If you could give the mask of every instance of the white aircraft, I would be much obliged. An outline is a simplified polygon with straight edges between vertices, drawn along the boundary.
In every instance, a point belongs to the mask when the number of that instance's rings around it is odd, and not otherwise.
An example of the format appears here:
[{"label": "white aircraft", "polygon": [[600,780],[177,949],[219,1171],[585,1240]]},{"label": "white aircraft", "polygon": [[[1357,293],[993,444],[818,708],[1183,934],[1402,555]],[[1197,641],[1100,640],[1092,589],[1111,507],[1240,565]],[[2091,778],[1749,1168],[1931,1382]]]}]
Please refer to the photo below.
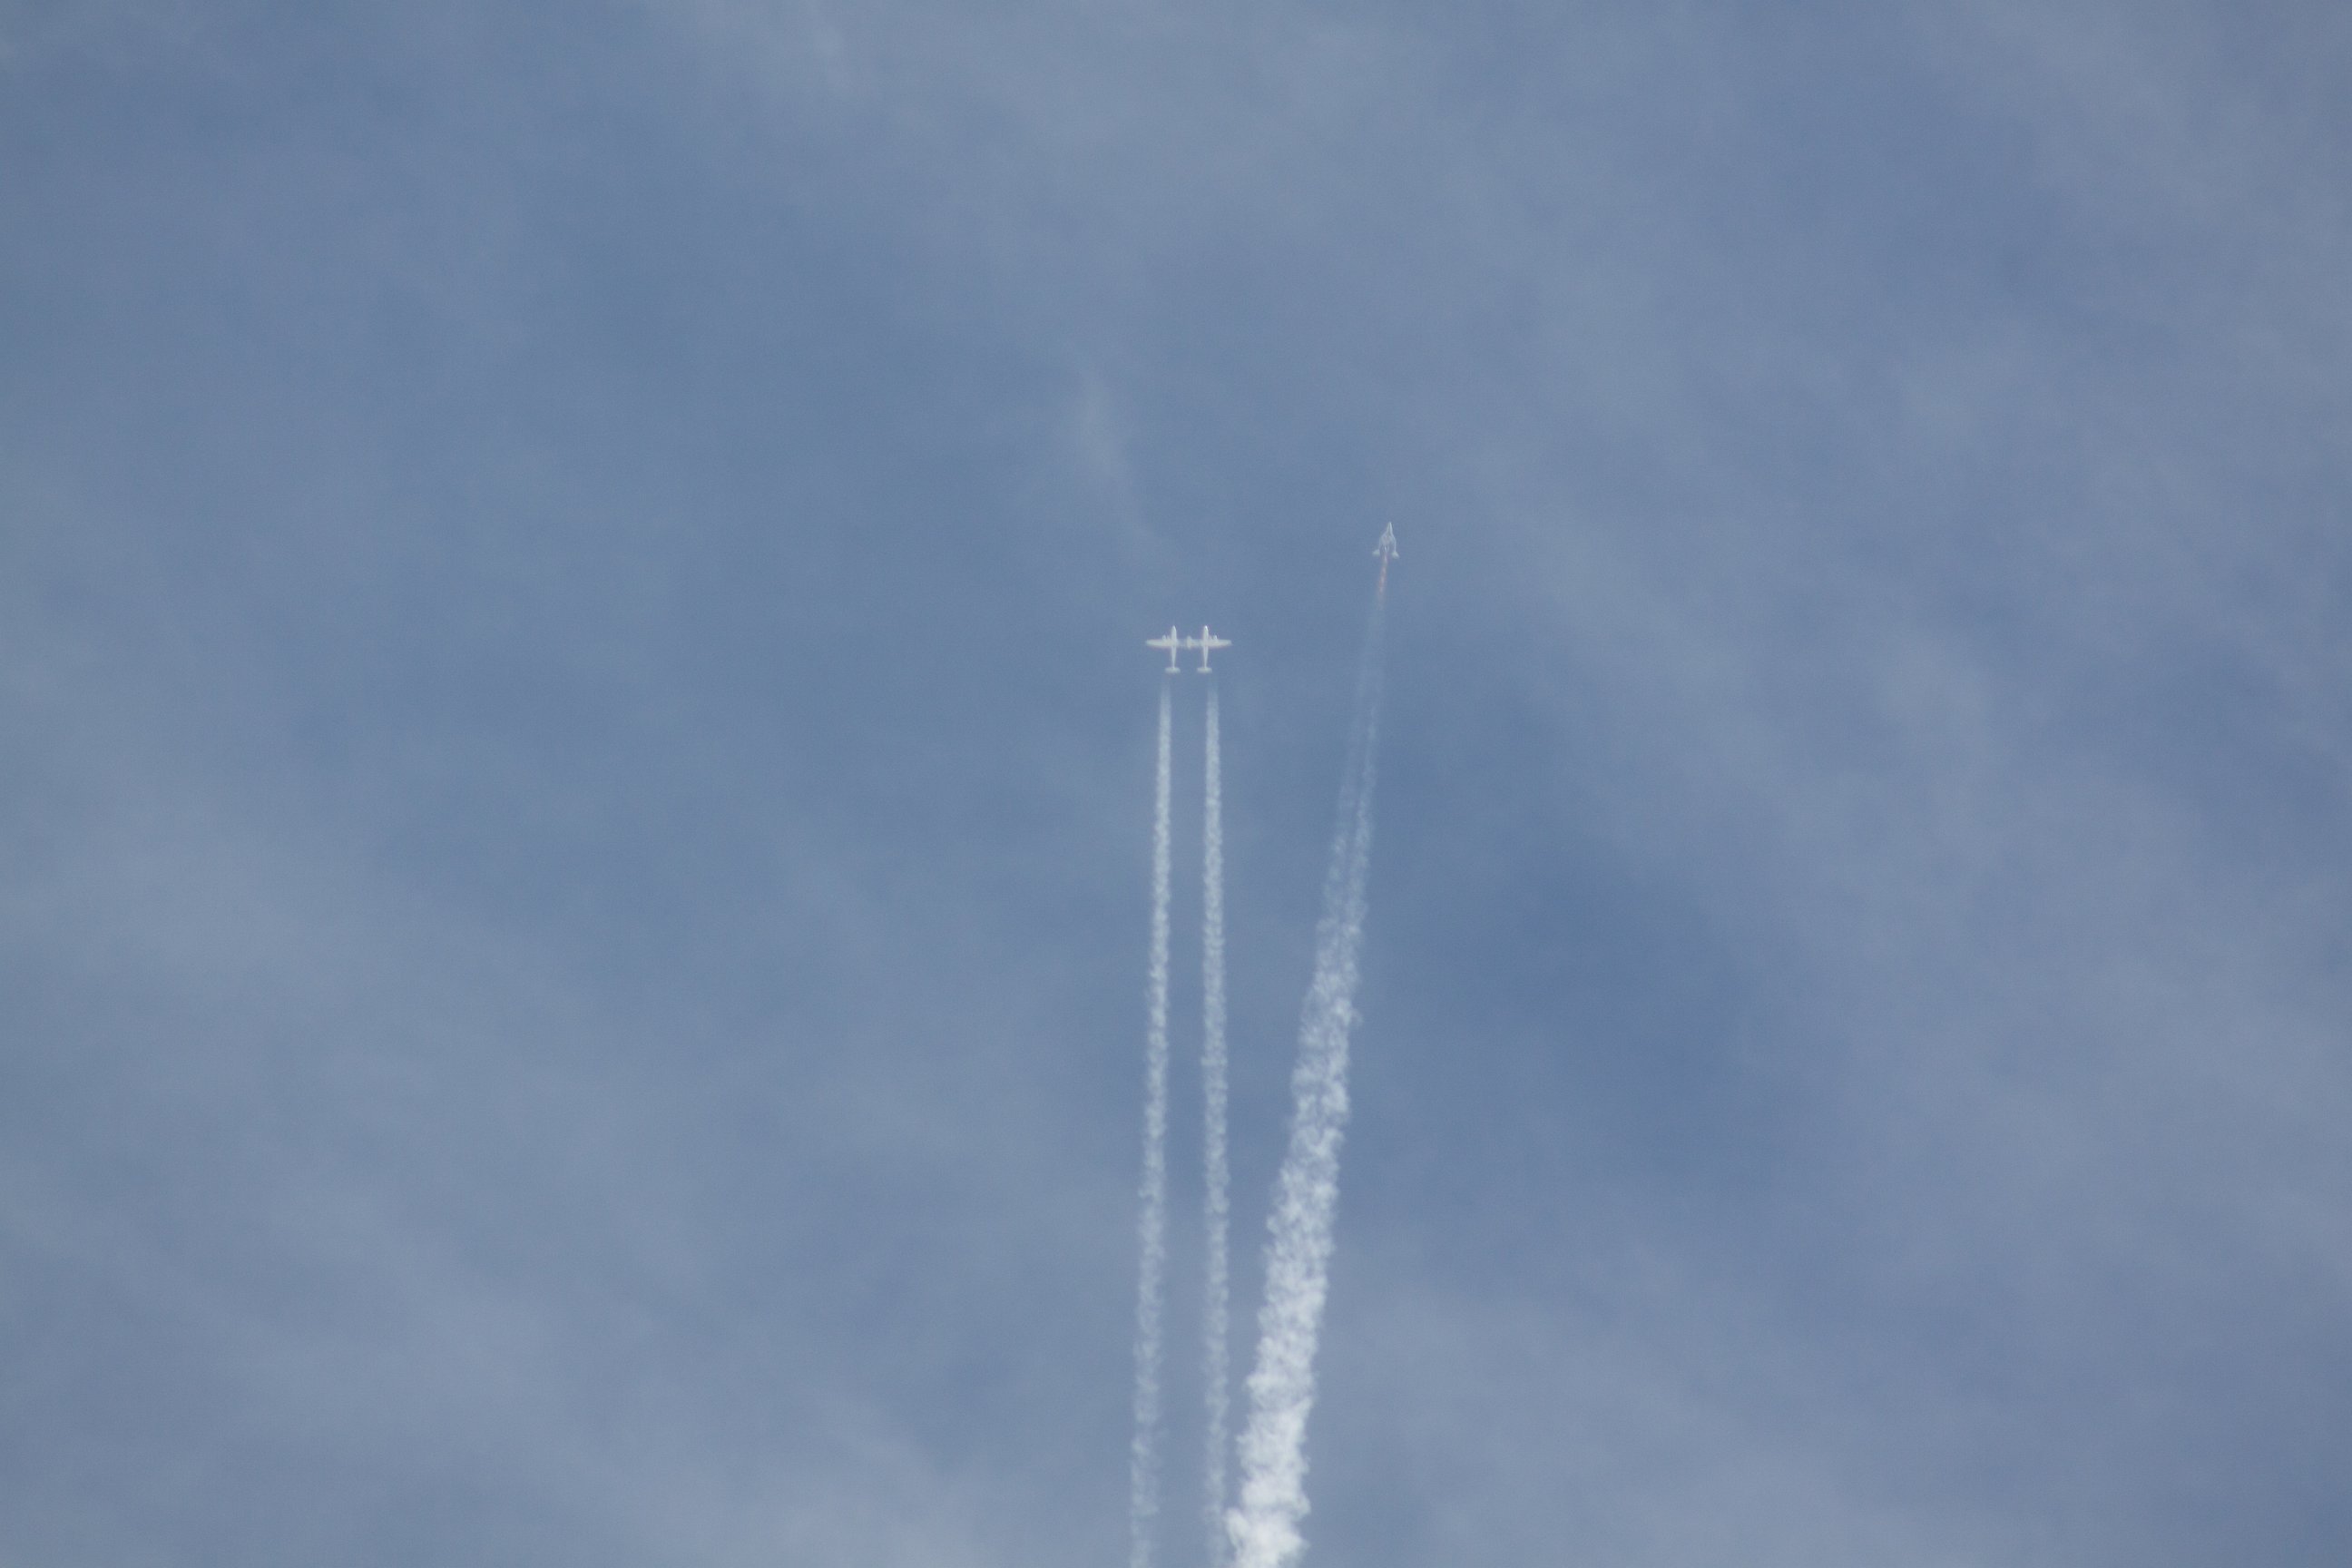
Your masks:
[{"label": "white aircraft", "polygon": [[1380,588],[1384,591],[1386,574],[1389,565],[1398,555],[1392,523],[1386,526],[1373,552],[1381,562]]},{"label": "white aircraft", "polygon": [[1231,640],[1215,637],[1205,623],[1199,637],[1183,638],[1181,646],[1189,650],[1198,650],[1202,659],[1196,672],[1205,674],[1211,673],[1209,657],[1212,650],[1232,647]]},{"label": "white aircraft", "polygon": [[1150,648],[1167,651],[1169,658],[1168,674],[1179,671],[1178,654],[1179,648],[1189,648],[1193,646],[1192,640],[1181,637],[1172,625],[1167,634],[1161,637],[1147,640],[1144,645]]}]

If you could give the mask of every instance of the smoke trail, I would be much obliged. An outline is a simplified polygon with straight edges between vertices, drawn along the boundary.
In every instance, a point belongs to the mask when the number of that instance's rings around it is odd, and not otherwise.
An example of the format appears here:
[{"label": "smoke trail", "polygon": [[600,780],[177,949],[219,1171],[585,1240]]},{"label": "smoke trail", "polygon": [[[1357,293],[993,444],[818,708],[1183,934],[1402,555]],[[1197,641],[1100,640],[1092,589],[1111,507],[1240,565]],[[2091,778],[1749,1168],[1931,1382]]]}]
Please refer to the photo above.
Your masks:
[{"label": "smoke trail", "polygon": [[1140,1192],[1139,1255],[1135,1362],[1134,1425],[1130,1459],[1130,1568],[1150,1568],[1160,1499],[1161,1313],[1166,1257],[1166,1138],[1169,1063],[1168,1026],[1171,856],[1171,694],[1163,680],[1160,701],[1152,853],[1152,896],[1147,991],[1145,1132]]},{"label": "smoke trail", "polygon": [[1207,694],[1203,844],[1203,1036],[1202,1055],[1205,1265],[1204,1268],[1203,1374],[1206,1405],[1204,1489],[1209,1568],[1219,1568],[1224,1558],[1224,1521],[1230,1403],[1229,1331],[1229,1173],[1227,1145],[1227,1098],[1226,996],[1222,840],[1220,721],[1217,686],[1212,677]]},{"label": "smoke trail", "polygon": [[1306,1427],[1314,1398],[1314,1364],[1326,1296],[1338,1190],[1339,1157],[1348,1110],[1346,1077],[1366,901],[1372,820],[1375,754],[1381,693],[1384,595],[1377,596],[1362,654],[1335,835],[1318,931],[1315,971],[1302,1013],[1289,1142],[1269,1217],[1265,1285],[1256,1362],[1248,1380],[1251,1414],[1240,1445],[1242,1499],[1226,1519],[1235,1568],[1288,1568],[1304,1546],[1298,1525],[1309,1508],[1304,1490]]}]

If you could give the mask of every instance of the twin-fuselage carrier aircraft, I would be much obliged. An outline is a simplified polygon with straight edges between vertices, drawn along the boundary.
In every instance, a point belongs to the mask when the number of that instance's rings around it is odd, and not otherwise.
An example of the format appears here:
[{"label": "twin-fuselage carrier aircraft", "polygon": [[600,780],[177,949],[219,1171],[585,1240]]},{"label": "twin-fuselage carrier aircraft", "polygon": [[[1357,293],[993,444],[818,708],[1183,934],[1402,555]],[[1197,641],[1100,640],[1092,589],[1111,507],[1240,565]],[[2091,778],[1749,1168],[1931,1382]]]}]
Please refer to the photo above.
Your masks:
[{"label": "twin-fuselage carrier aircraft", "polygon": [[1198,651],[1202,658],[1196,672],[1203,674],[1212,673],[1208,657],[1213,650],[1233,647],[1230,639],[1216,637],[1205,624],[1197,637],[1181,637],[1172,626],[1164,637],[1145,641],[1146,647],[1167,651],[1170,659],[1167,673],[1179,672],[1178,651]]}]

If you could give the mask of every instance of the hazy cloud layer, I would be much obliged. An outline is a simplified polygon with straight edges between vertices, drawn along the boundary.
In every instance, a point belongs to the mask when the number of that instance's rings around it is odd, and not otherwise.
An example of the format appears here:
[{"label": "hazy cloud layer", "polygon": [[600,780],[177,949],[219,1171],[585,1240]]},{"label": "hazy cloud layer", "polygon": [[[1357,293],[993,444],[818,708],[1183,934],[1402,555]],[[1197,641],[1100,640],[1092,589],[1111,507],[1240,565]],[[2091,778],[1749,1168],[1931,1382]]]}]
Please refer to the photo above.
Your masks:
[{"label": "hazy cloud layer", "polygon": [[[58,4],[0,23],[0,1558],[28,1562],[1103,1563],[1123,1550],[1155,658],[1136,645],[1171,619],[1234,628],[1223,669],[1237,1234],[1254,1239],[1273,1173],[1372,539],[1397,521],[1380,858],[1313,1450],[1310,1562],[2333,1563],[2352,1540],[2352,1170],[2347,460],[2352,27],[2317,7],[2113,5],[1523,9],[674,0],[547,17],[510,8]],[[1178,1074],[1174,1214],[1196,1212],[1197,1089]],[[1176,1439],[1167,1494],[1197,1495],[1196,1447]],[[1198,1557],[1189,1509],[1169,1510],[1166,1560]],[[1198,693],[1180,688],[1179,755],[1198,750]],[[1179,777],[1179,865],[1200,803]]]}]

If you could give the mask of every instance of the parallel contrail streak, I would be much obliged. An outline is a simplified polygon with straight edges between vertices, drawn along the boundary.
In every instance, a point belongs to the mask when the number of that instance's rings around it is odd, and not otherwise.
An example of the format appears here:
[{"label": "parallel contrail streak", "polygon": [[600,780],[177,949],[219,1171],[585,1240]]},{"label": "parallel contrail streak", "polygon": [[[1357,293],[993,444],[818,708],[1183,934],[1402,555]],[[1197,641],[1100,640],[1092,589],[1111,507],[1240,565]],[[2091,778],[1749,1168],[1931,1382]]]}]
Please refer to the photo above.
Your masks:
[{"label": "parallel contrail streak", "polygon": [[1152,852],[1152,894],[1148,973],[1144,1142],[1139,1198],[1139,1255],[1135,1354],[1134,1424],[1130,1458],[1130,1568],[1150,1568],[1160,1498],[1161,1316],[1166,1259],[1166,1140],[1169,1065],[1168,1028],[1171,859],[1171,694],[1163,680],[1160,702]]},{"label": "parallel contrail streak", "polygon": [[1289,1568],[1304,1547],[1299,1524],[1307,1512],[1305,1434],[1314,1397],[1314,1365],[1328,1280],[1341,1142],[1348,1112],[1347,1068],[1366,903],[1371,837],[1375,754],[1381,704],[1384,595],[1376,601],[1363,651],[1334,839],[1318,933],[1314,975],[1302,1013],[1290,1136],[1269,1219],[1265,1285],[1256,1362],[1248,1380],[1250,1415],[1240,1444],[1241,1500],[1226,1518],[1234,1568]]},{"label": "parallel contrail streak", "polygon": [[1213,677],[1207,692],[1203,842],[1203,1037],[1202,1065],[1203,1093],[1204,1243],[1203,1378],[1206,1409],[1204,1493],[1209,1568],[1218,1568],[1224,1560],[1226,1473],[1230,1418],[1229,1319],[1229,1171],[1227,1143],[1227,1062],[1220,721],[1217,687]]}]

